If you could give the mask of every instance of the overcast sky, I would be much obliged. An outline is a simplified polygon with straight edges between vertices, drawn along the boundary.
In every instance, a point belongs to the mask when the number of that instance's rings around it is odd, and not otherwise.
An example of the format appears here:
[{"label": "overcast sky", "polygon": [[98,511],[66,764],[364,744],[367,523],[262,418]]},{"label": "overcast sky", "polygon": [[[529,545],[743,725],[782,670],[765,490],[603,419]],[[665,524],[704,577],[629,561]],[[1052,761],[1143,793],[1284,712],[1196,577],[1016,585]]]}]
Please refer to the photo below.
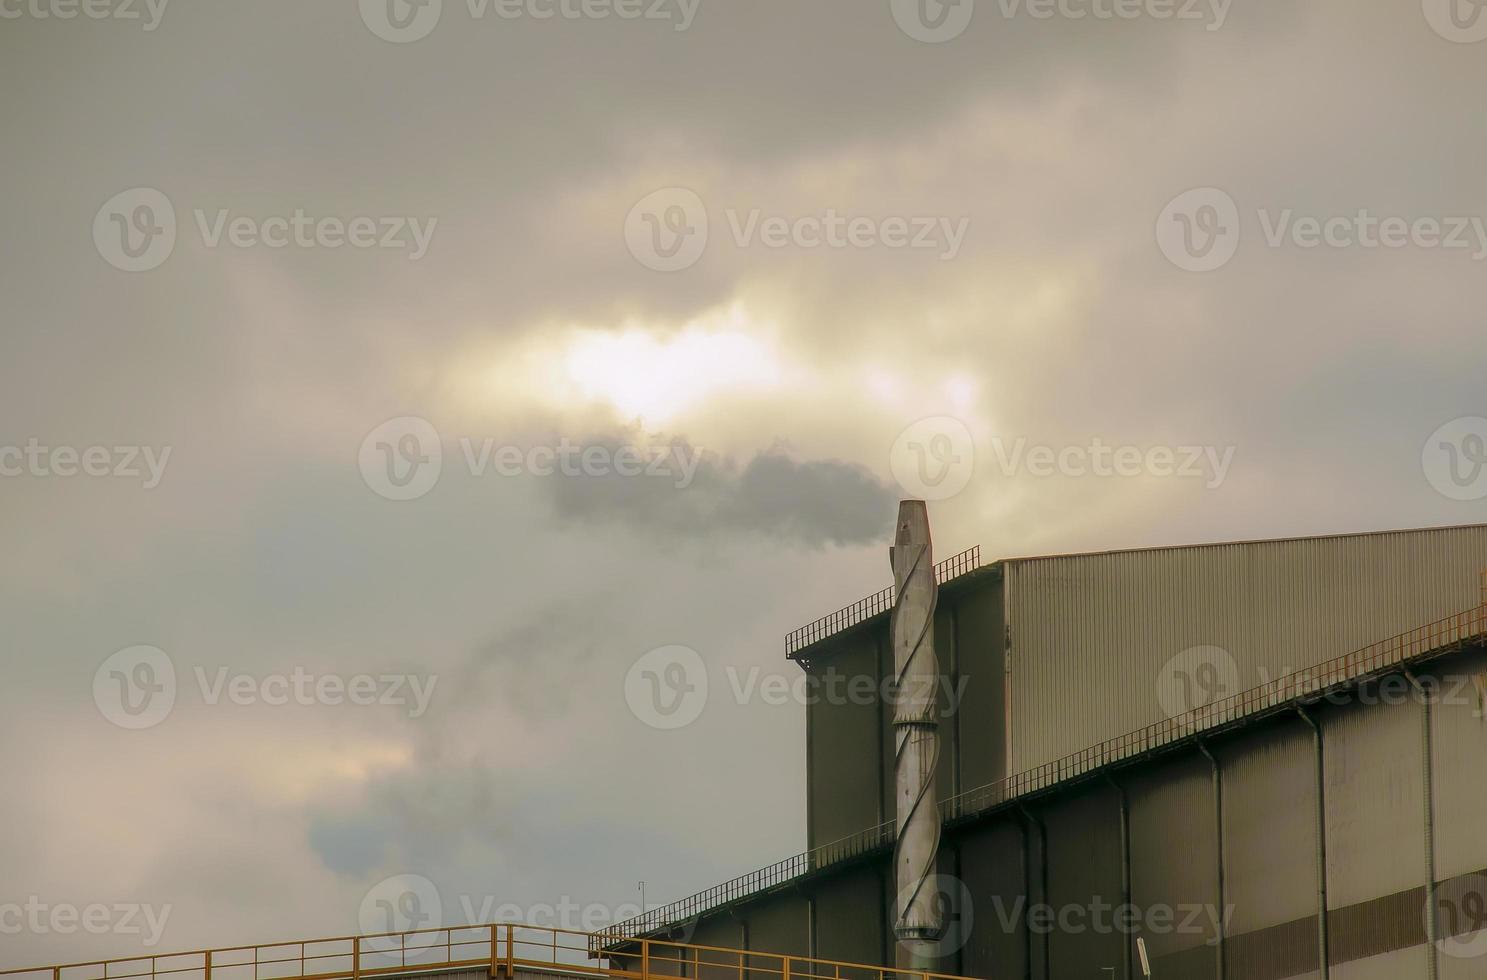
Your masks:
[{"label": "overcast sky", "polygon": [[[732,689],[796,669],[783,660],[782,634],[888,583],[887,536],[898,497],[927,494],[940,557],[976,544],[996,556],[1487,520],[1482,373],[1487,352],[1486,12],[1441,3],[1040,1],[686,0],[532,2],[208,0],[0,0],[0,603],[5,683],[0,684],[0,907],[111,907],[104,935],[27,925],[0,935],[0,966],[355,931],[388,877],[415,874],[437,886],[446,923],[507,903],[618,904],[675,899],[803,848],[803,708]],[[710,687],[694,720],[635,709],[637,686],[665,680],[677,645],[697,652]],[[156,935],[129,932],[113,906],[168,910]]]}]

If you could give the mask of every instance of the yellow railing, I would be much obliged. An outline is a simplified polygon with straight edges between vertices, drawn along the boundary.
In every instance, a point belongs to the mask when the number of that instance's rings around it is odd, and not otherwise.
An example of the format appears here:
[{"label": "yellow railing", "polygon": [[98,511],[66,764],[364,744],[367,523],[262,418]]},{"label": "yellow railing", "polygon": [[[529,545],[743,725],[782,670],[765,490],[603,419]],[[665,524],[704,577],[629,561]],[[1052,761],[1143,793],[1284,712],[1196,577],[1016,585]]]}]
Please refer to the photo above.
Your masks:
[{"label": "yellow railing", "polygon": [[[606,934],[510,923],[319,939],[139,956],[0,971],[4,980],[356,980],[421,972],[484,969],[493,977],[512,979],[517,971],[637,980],[684,977],[693,980],[961,980],[944,974],[649,939],[624,939]],[[616,941],[623,944],[611,950],[603,947]]]}]

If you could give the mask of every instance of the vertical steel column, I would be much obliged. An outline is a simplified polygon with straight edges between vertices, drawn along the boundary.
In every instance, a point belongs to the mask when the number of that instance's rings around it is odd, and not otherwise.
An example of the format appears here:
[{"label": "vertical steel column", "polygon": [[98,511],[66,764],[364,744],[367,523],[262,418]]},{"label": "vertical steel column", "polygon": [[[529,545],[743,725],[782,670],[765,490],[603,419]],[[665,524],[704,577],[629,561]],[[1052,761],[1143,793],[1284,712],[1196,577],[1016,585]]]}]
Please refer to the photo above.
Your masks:
[{"label": "vertical steel column", "polygon": [[[1039,903],[1049,906],[1048,867],[1048,843],[1046,826],[1040,819],[1036,818],[1026,806],[1019,803],[1018,807],[1027,821],[1038,830],[1039,848]],[[1052,929],[1051,923],[1043,933],[1042,943],[1043,969],[1043,980],[1048,980],[1052,977],[1051,968],[1051,947],[1050,936]],[[1033,908],[1033,900],[1030,887],[1027,899],[1027,926],[1030,946]],[[1032,971],[1031,956],[1028,956],[1028,971],[1030,977]]]},{"label": "vertical steel column", "polygon": [[895,664],[894,694],[896,833],[894,857],[897,890],[895,932],[901,951],[902,966],[921,969],[936,965],[926,945],[940,938],[943,929],[934,881],[941,828],[936,777],[939,753],[938,712],[939,669],[932,641],[937,594],[927,507],[923,500],[901,500],[894,543],[890,556],[895,581],[895,596],[891,619]]},{"label": "vertical steel column", "polygon": [[1424,841],[1425,846],[1427,914],[1426,918],[1429,978],[1435,980],[1439,972],[1439,941],[1437,917],[1434,830],[1433,785],[1433,746],[1431,697],[1412,670],[1407,668],[1404,673],[1421,697],[1423,717],[1422,750],[1423,755]]},{"label": "vertical steel column", "polygon": [[[1122,883],[1122,907],[1130,907],[1132,899],[1129,804],[1128,796],[1123,786],[1111,775],[1107,773],[1106,778],[1117,794],[1119,805]],[[1123,980],[1132,980],[1132,960],[1131,937],[1127,935],[1123,936],[1122,976]]]},{"label": "vertical steel column", "polygon": [[1225,936],[1224,923],[1226,906],[1225,897],[1225,857],[1222,783],[1220,765],[1204,740],[1198,739],[1198,749],[1211,763],[1215,813],[1218,909],[1215,917],[1217,974],[1218,980],[1225,980]]},{"label": "vertical steel column", "polygon": [[1316,782],[1317,819],[1316,823],[1318,879],[1318,926],[1319,960],[1321,980],[1328,980],[1330,975],[1329,958],[1329,941],[1327,921],[1328,906],[1326,856],[1326,818],[1323,735],[1320,724],[1309,715],[1304,708],[1297,708],[1298,714],[1313,729]]}]

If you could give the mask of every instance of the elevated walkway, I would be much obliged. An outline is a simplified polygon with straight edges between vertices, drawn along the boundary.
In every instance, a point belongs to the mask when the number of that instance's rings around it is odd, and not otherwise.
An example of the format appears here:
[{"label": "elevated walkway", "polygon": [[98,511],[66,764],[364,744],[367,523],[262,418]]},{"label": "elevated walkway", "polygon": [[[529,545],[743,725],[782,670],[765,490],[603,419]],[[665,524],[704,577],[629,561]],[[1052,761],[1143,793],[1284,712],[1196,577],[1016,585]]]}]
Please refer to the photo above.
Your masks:
[{"label": "elevated walkway", "polygon": [[370,935],[326,938],[173,953],[166,953],[0,971],[0,980],[371,980],[375,978],[416,978],[420,980],[566,980],[684,978],[691,980],[964,980],[946,975],[758,951],[749,951],[626,936],[612,932],[595,933],[511,923],[490,924]]}]

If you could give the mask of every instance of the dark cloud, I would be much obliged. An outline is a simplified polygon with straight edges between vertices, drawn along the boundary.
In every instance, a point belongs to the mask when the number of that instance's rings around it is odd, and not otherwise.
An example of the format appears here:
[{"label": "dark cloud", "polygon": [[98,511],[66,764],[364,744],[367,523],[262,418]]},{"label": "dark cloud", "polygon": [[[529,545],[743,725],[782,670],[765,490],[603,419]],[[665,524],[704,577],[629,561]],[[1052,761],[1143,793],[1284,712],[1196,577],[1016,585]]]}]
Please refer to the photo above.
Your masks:
[{"label": "dark cloud", "polygon": [[[896,490],[862,465],[840,460],[798,460],[780,447],[758,453],[743,463],[706,452],[679,440],[666,444],[669,454],[665,471],[654,475],[622,476],[610,473],[600,476],[549,477],[547,498],[562,521],[614,523],[641,534],[661,532],[668,538],[679,536],[755,535],[774,538],[793,547],[819,548],[829,545],[855,545],[881,539],[891,525]],[[618,441],[592,440],[587,444],[618,448]]]}]

